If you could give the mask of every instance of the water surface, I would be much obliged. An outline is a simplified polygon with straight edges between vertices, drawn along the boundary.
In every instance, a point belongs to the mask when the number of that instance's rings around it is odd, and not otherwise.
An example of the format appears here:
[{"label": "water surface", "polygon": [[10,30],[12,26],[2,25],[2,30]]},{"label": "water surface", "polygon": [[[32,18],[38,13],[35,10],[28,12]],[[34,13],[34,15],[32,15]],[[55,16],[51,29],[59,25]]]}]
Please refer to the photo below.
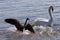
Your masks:
[{"label": "water surface", "polygon": [[60,40],[60,34],[58,33],[57,35],[53,36],[46,36],[48,35],[44,36],[39,35],[41,34],[37,34],[23,35],[22,34],[15,32],[13,32],[6,30],[10,27],[14,27],[14,25],[10,25],[10,24],[4,22],[4,19],[9,18],[13,18],[17,19],[22,23],[24,23],[26,18],[29,17],[30,19],[30,23],[33,23],[34,20],[39,17],[43,18],[47,18],[48,19],[49,18],[48,9],[51,4],[54,8],[54,12],[52,13],[53,17],[53,25],[54,23],[53,28],[55,29],[60,28],[60,13],[59,15],[60,11],[60,0],[0,0],[0,40]]}]

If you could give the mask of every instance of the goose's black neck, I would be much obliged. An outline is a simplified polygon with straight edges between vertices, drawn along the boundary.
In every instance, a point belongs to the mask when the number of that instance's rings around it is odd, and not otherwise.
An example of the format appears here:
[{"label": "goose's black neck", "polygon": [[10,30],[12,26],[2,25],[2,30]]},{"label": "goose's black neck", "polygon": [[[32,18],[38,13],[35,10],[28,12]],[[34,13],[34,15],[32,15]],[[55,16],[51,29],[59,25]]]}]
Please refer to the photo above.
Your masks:
[{"label": "goose's black neck", "polygon": [[30,19],[28,18],[27,18],[24,24],[24,27],[26,25],[28,20]]}]

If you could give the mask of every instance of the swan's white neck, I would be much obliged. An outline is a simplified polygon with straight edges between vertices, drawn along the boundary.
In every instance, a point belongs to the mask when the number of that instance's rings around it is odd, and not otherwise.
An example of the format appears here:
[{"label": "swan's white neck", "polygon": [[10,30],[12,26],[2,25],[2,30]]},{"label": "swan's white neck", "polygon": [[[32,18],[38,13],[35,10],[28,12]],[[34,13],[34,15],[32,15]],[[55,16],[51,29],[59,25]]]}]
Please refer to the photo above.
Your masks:
[{"label": "swan's white neck", "polygon": [[53,20],[51,12],[52,14],[53,10],[53,6],[50,6],[49,9],[49,13],[50,17],[48,25],[52,26],[51,25]]}]

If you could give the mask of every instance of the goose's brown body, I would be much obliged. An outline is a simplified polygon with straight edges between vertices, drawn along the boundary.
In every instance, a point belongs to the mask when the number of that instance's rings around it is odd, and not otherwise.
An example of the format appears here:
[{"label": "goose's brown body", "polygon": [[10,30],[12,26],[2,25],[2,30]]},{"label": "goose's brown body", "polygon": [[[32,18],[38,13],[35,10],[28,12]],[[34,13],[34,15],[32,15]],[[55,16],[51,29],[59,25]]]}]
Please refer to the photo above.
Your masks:
[{"label": "goose's brown body", "polygon": [[15,25],[15,26],[17,29],[18,30],[23,32],[24,27],[26,29],[24,30],[29,30],[29,31],[34,33],[34,31],[32,27],[29,23],[27,24],[26,25],[28,18],[27,18],[25,23],[24,26],[20,23],[19,22],[17,19],[9,18],[4,20],[6,21],[5,22],[9,23],[10,24]]}]

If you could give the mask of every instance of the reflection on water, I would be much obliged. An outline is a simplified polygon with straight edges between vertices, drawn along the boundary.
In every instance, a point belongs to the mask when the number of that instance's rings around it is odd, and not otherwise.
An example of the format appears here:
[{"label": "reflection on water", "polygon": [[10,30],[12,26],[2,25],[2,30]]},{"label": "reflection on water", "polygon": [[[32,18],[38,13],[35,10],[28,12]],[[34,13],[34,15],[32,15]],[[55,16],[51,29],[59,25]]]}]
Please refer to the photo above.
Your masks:
[{"label": "reflection on water", "polygon": [[15,27],[9,27],[8,29],[10,30],[6,30],[6,32],[4,32],[5,36],[6,39],[7,37],[7,40],[41,40],[39,39],[44,40],[48,40],[46,39],[51,40],[55,40],[56,38],[56,40],[60,38],[60,34],[59,30],[55,31],[50,27],[42,27],[38,28],[40,29],[40,31],[36,30],[36,26],[35,29],[36,34],[35,32],[35,34],[31,33],[29,34],[25,34],[22,32],[17,31],[13,31],[9,29],[10,28],[14,30],[17,30],[13,28]]},{"label": "reflection on water", "polygon": [[[0,40],[60,40],[60,13],[59,15],[60,12],[60,8],[59,10],[60,6],[60,0],[0,0]],[[49,18],[48,9],[50,5],[53,5],[54,7],[54,12],[52,13],[53,17],[53,24],[54,24],[52,28],[51,30],[50,28],[50,31],[49,28],[44,27],[39,29],[38,27],[35,31],[36,33],[35,34],[31,34],[31,32],[29,35],[25,35],[24,33],[16,31],[15,27],[14,26],[4,22],[4,19],[9,18],[14,18],[18,19],[21,23],[24,23],[26,18],[29,17],[30,19],[30,23],[33,23],[33,19],[34,20],[39,17],[44,18],[50,19]],[[52,29],[54,29],[53,32],[50,32]],[[49,31],[46,30],[47,28]],[[11,27],[12,27],[12,28],[11,29]],[[44,30],[44,28],[45,28],[45,29]],[[9,29],[11,30],[8,30]],[[36,32],[36,30],[37,30],[37,31]]]}]

